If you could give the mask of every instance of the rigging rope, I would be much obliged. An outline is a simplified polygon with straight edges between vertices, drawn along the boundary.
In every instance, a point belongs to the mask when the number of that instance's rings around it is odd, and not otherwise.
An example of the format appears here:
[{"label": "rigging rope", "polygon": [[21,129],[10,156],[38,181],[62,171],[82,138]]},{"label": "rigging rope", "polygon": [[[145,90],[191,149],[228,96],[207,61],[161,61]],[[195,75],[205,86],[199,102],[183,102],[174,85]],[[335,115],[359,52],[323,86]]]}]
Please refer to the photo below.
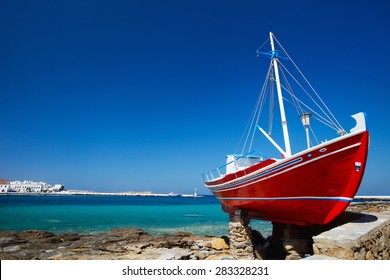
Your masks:
[{"label": "rigging rope", "polygon": [[248,147],[248,152],[250,151],[252,146],[257,122],[254,120],[258,120],[264,104],[265,94],[269,79],[270,71],[271,66],[270,66],[268,71],[262,88],[253,111],[242,136],[240,142],[241,143],[243,139],[245,134],[246,134],[246,138],[240,154],[244,154],[252,129],[254,127],[250,143]]},{"label": "rigging rope", "polygon": [[309,128],[316,141],[317,144],[319,144],[319,142],[311,126]]},{"label": "rigging rope", "polygon": [[[261,95],[261,101],[260,105],[258,109],[257,115],[255,115],[252,121],[252,124],[250,129],[252,130],[252,135],[250,143],[248,147],[247,152],[250,152],[252,148],[256,131],[256,124],[259,122],[260,116],[264,106],[266,97],[266,90],[269,79],[270,73],[270,71],[268,71],[268,74],[266,78],[266,82],[262,90]],[[271,64],[269,69],[273,68]]]},{"label": "rigging rope", "polygon": [[[298,115],[299,116],[304,113],[303,109],[301,107],[298,102],[298,99],[294,93],[292,88],[283,70],[283,68],[280,68],[280,71],[282,74],[284,81],[285,82],[288,89],[285,89],[290,95],[291,98]],[[282,84],[281,86],[284,88],[284,87]]]},{"label": "rigging rope", "polygon": [[[299,82],[290,72],[282,63],[280,63],[281,67],[282,68],[287,71],[287,72],[290,76],[302,90],[304,92],[308,95],[308,96],[313,102],[323,113],[327,118],[327,119],[334,127],[334,128],[336,131],[342,129],[342,127],[337,125],[329,116],[323,109],[316,101],[306,90]],[[301,102],[303,103],[302,100]]]},{"label": "rigging rope", "polygon": [[[281,97],[296,109],[298,116],[300,116],[304,113],[311,112],[316,120],[325,125],[337,131],[344,131],[342,127],[333,114],[295,63],[274,35],[273,37],[286,56],[286,59],[290,60],[302,78],[298,81],[286,67],[286,66],[282,64],[278,58],[272,57],[266,77],[255,105],[239,143],[236,152],[239,150],[239,146],[243,143],[241,154],[251,152],[257,130],[256,125],[258,125],[265,104],[268,100],[269,104],[268,127],[268,134],[271,136],[273,128],[273,124],[275,107],[275,85],[273,63],[276,59],[278,63],[281,67],[279,68],[282,75],[283,83],[281,86],[285,92],[289,94],[291,98]],[[292,87],[302,90],[310,99],[305,98],[305,101],[313,102],[317,108],[314,110],[297,97]],[[311,126],[309,127],[310,131],[314,138],[318,145],[319,142]],[[268,38],[257,51],[258,54],[263,52],[259,52],[270,39]],[[269,101],[267,98],[267,94],[269,94]],[[320,112],[316,111],[318,107]],[[311,91],[315,94],[309,93]]]},{"label": "rigging rope", "polygon": [[337,124],[339,129],[343,130],[342,126],[341,125],[337,120],[333,114],[330,110],[326,105],[319,95],[315,90],[308,80],[295,63],[284,48],[283,47],[274,35],[273,36],[273,37],[281,48],[285,54],[289,59],[301,75],[312,90],[316,95],[319,100],[320,100],[322,104],[333,118],[333,119]]},{"label": "rigging rope", "polygon": [[[300,100],[298,98],[297,101],[307,108],[312,114],[313,112],[313,117],[325,125],[336,131],[337,131],[337,128],[332,125],[328,119],[326,119],[315,111],[308,106]],[[283,100],[284,100],[289,103],[293,105],[294,107],[294,104],[289,100],[284,97],[283,96]],[[284,90],[288,91],[287,90],[286,88],[282,86]]]},{"label": "rigging rope", "polygon": [[259,52],[263,47],[270,39],[269,38],[257,49],[256,54],[257,52],[257,56],[259,56]]}]

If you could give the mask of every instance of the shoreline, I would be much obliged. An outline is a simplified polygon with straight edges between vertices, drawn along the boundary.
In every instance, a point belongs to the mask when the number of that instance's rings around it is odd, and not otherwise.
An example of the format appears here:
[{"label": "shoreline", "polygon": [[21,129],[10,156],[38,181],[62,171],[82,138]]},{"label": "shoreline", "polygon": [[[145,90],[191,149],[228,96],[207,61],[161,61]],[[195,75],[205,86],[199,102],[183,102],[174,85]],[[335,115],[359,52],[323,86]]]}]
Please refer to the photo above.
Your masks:
[{"label": "shoreline", "polygon": [[105,192],[81,191],[76,191],[73,190],[69,191],[58,192],[42,193],[44,192],[38,193],[31,192],[29,193],[12,192],[4,193],[0,193],[0,195],[18,195],[22,196],[25,195],[48,196],[120,196],[143,197],[171,197],[194,198],[202,198],[207,195],[182,194],[173,195],[171,194],[144,192],[121,192],[117,193]]},{"label": "shoreline", "polygon": [[[202,198],[206,196],[214,196],[211,194],[207,195],[187,194],[153,193],[149,191],[139,192],[97,192],[85,190],[86,191],[78,190],[65,190],[67,191],[55,192],[43,192],[37,193],[31,192],[27,193],[15,192],[0,193],[0,195],[20,195],[55,196],[109,196],[120,196],[143,197],[171,197],[194,198]],[[390,196],[380,195],[363,195],[361,196],[355,196],[351,203],[378,202],[390,202]]]},{"label": "shoreline", "polygon": [[[7,260],[234,260],[235,258],[231,255],[229,238],[225,236],[202,236],[187,232],[176,232],[175,234],[153,235],[139,228],[113,228],[110,232],[91,234],[68,233],[60,234],[40,230],[10,231],[0,231],[0,260]],[[356,202],[350,204],[343,216],[338,218],[341,222],[331,227],[336,228],[348,222],[344,219],[353,216],[361,216],[361,213],[369,213],[390,212],[390,202]],[[284,250],[283,248],[272,246],[272,242],[275,242],[275,237],[271,236],[264,238],[259,231],[253,235],[261,239],[263,243],[271,242],[271,250]],[[282,253],[279,251],[271,251],[271,255]],[[260,247],[260,251],[265,249]]]}]

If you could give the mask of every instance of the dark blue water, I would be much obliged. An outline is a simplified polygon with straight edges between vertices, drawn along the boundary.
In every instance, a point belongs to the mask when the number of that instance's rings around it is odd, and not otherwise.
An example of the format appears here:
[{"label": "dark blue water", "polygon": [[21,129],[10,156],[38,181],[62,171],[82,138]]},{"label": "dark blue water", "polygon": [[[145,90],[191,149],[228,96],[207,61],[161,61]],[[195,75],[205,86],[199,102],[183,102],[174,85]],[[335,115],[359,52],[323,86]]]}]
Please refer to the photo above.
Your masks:
[{"label": "dark blue water", "polygon": [[[164,197],[102,196],[32,195],[0,195],[0,230],[14,230],[19,231],[33,229],[51,231],[56,233],[75,232],[83,234],[107,232],[116,227],[132,227],[141,228],[152,234],[172,234],[179,231],[186,231],[201,235],[228,235],[228,215],[221,210],[220,204],[212,195],[201,198]],[[253,221],[251,225],[267,236],[272,232],[271,223],[262,221]]]}]

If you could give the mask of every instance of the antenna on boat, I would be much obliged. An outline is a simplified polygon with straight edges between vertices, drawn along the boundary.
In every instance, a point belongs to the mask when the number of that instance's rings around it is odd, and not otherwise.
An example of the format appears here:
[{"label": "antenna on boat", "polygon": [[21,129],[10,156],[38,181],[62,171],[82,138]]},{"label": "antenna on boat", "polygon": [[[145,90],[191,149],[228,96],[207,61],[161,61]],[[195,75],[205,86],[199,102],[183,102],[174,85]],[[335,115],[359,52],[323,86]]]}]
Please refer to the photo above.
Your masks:
[{"label": "antenna on boat", "polygon": [[280,110],[282,124],[283,132],[285,147],[285,153],[286,157],[291,157],[291,149],[288,130],[284,107],[283,99],[279,75],[278,63],[278,59],[277,59],[279,52],[275,50],[273,38],[273,34],[274,33],[270,32],[270,40],[272,52],[271,58],[274,69],[275,74],[275,78],[277,89],[278,98]]}]

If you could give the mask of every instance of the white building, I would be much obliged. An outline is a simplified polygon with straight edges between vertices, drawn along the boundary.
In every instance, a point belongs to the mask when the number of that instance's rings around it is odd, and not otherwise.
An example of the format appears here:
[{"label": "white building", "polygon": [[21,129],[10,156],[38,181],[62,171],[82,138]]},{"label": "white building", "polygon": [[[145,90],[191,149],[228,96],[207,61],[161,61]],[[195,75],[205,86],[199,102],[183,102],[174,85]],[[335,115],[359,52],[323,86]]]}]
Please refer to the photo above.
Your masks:
[{"label": "white building", "polygon": [[8,193],[10,189],[10,182],[5,180],[0,180],[0,193]]},{"label": "white building", "polygon": [[60,184],[55,184],[54,186],[50,186],[45,190],[43,191],[52,192],[59,192],[64,190],[64,186]]},{"label": "white building", "polygon": [[48,188],[50,186],[46,183],[42,182],[22,181],[14,181],[10,182],[10,187],[9,191],[13,192],[24,193],[39,193]]},{"label": "white building", "polygon": [[[47,193],[60,192],[64,190],[64,186],[60,184],[56,184],[53,186],[47,183],[43,182],[38,182],[28,181],[24,180],[26,181],[16,181],[8,182],[8,188],[6,188],[6,184],[0,189],[0,193],[4,188],[4,193],[6,192],[27,193]],[[0,185],[1,183],[2,181],[0,179]],[[5,182],[5,183],[8,181],[4,181]]]}]

